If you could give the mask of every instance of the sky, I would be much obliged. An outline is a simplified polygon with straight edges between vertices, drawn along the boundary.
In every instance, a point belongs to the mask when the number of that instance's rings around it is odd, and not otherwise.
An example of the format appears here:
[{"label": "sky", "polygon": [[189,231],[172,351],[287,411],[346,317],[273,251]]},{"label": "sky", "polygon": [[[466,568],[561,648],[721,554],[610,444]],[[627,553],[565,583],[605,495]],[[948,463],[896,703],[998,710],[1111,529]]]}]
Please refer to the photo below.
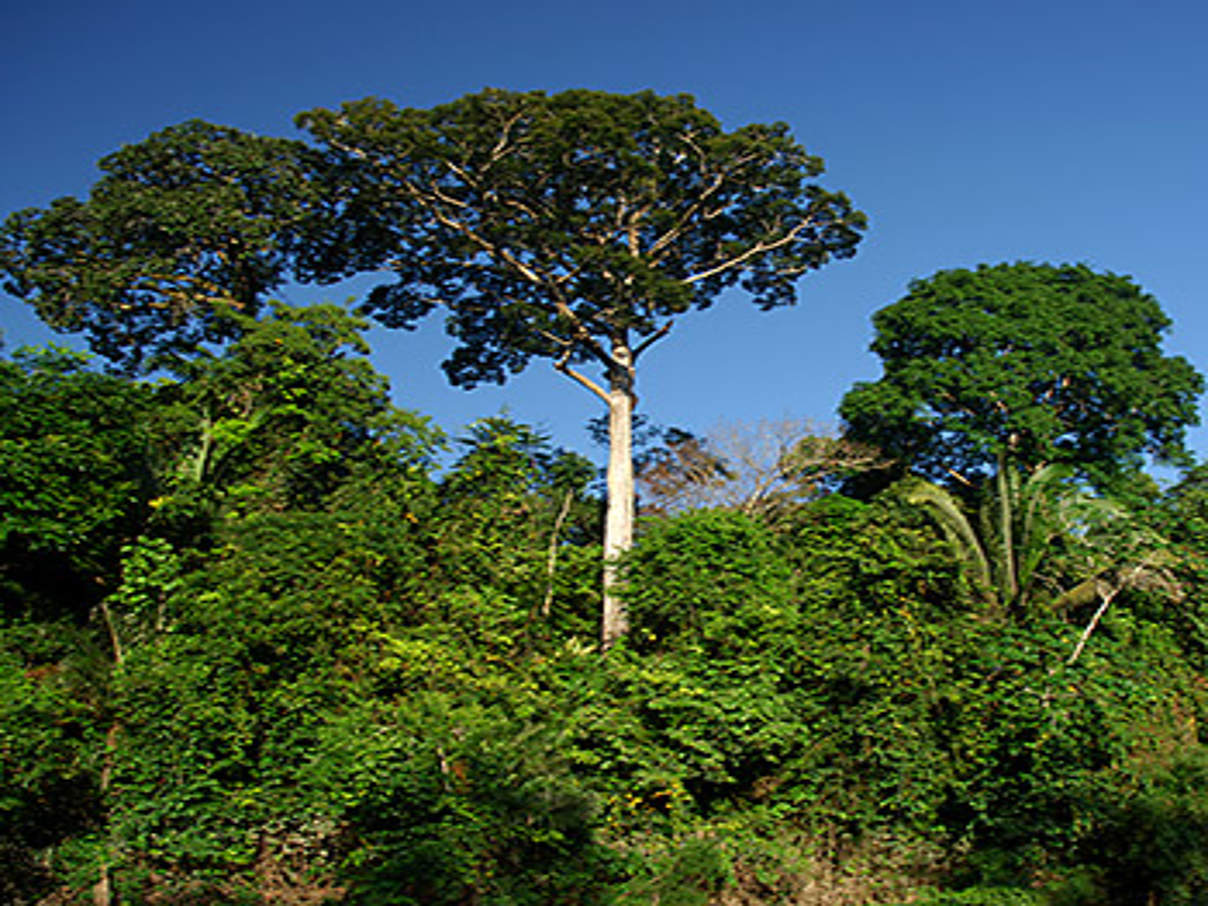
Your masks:
[{"label": "sky", "polygon": [[[66,195],[86,196],[103,155],[191,117],[267,135],[293,136],[296,113],[373,95],[410,107],[429,107],[489,87],[553,92],[570,88],[691,94],[729,129],[753,122],[785,121],[799,142],[828,163],[821,184],[846,193],[871,222],[858,254],[804,277],[796,307],[762,313],[735,290],[709,310],[685,315],[641,363],[638,409],[653,423],[705,432],[719,423],[797,418],[833,426],[840,398],[855,382],[879,377],[879,361],[868,352],[872,313],[902,297],[910,281],[945,269],[1008,261],[1079,263],[1131,277],[1158,300],[1174,324],[1164,347],[1208,372],[1208,218],[1208,5],[1198,0],[1016,0],[1010,4],[977,0],[866,0],[862,3],[619,0],[606,4],[407,0],[150,2],[146,0],[50,0],[0,6],[5,52],[0,58],[0,216]],[[391,379],[396,404],[423,412],[455,437],[468,422],[502,412],[549,432],[555,442],[599,458],[584,427],[602,408],[596,399],[539,360],[502,387],[451,388],[438,365],[452,346],[435,320],[414,332],[371,330],[374,364]],[[0,321],[7,349],[57,339],[18,300],[0,293]],[[362,287],[292,288],[280,294],[288,302],[349,301]],[[1189,435],[1200,457],[1208,456],[1208,428]]]}]

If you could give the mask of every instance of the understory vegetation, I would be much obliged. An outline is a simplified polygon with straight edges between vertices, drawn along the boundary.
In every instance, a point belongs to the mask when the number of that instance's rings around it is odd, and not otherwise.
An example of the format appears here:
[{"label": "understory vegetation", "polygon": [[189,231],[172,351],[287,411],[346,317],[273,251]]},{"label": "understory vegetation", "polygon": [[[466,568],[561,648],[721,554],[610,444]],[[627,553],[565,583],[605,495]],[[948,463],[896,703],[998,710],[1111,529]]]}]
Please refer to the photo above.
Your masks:
[{"label": "understory vegetation", "polygon": [[[594,466],[525,425],[487,417],[450,442],[422,416],[393,407],[359,340],[359,322],[337,308],[276,309],[227,350],[154,383],[97,373],[79,353],[23,349],[0,365],[4,621],[0,638],[0,818],[4,902],[242,903],[1194,904],[1208,896],[1208,752],[1200,737],[1206,708],[1205,491],[1199,469],[1163,492],[1140,472],[1121,473],[1111,496],[1066,472],[943,488],[836,438],[779,434],[762,483],[728,465],[720,445],[672,431],[641,456],[646,518],[623,569],[630,633],[602,656],[598,648],[600,500]],[[1013,560],[1027,564],[1027,596],[1003,565],[1002,513],[1014,506]],[[693,505],[690,486],[709,486],[710,504]]]}]

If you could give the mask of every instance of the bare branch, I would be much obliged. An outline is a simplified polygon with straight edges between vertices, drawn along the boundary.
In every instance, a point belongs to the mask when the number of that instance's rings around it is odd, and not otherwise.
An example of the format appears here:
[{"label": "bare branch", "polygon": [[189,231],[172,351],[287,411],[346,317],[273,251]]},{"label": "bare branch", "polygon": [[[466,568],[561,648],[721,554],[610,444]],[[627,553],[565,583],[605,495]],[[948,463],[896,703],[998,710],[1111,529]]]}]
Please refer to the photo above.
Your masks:
[{"label": "bare branch", "polygon": [[451,160],[445,159],[443,162],[447,167],[464,181],[468,185],[477,189],[477,180],[473,177],[463,168]]},{"label": "bare branch", "polygon": [[632,359],[635,363],[641,354],[648,348],[660,339],[666,336],[672,328],[674,321],[670,319],[654,333],[641,342],[634,350],[632,354]]},{"label": "bare branch", "polygon": [[523,112],[517,112],[506,120],[501,130],[500,138],[491,150],[489,155],[491,164],[501,159],[507,152],[510,141],[512,128],[523,118]]},{"label": "bare branch", "polygon": [[801,232],[814,224],[810,218],[802,221],[781,237],[775,241],[758,243],[743,253],[706,270],[685,278],[682,282],[688,284],[694,283],[717,275],[742,264],[753,257],[771,251],[789,244],[795,240]]},{"label": "bare branch", "polygon": [[1068,667],[1074,664],[1080,656],[1093,632],[1106,612],[1112,601],[1122,588],[1120,584],[1105,592],[1101,591],[1101,603],[1085,628],[1066,663]]},{"label": "bare branch", "polygon": [[559,371],[578,382],[587,389],[599,397],[606,405],[610,403],[609,395],[606,391],[593,381],[567,365],[568,356],[564,354],[559,360],[554,363],[554,367]]},{"label": "bare branch", "polygon": [[545,330],[539,330],[538,333],[545,338],[565,349],[574,345],[574,341],[557,335]]},{"label": "bare branch", "polygon": [[945,471],[962,484],[967,487],[971,488],[975,487],[974,483],[951,467],[947,467]]}]

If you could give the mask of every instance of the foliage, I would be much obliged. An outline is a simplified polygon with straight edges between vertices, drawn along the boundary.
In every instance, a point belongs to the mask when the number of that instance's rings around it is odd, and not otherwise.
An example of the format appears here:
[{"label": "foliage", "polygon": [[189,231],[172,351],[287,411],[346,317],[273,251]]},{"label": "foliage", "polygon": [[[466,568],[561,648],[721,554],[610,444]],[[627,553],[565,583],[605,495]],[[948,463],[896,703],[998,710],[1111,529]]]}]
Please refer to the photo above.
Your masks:
[{"label": "foliage", "polygon": [[1161,503],[1159,517],[1161,529],[1174,541],[1203,554],[1208,552],[1208,464],[1199,464],[1185,472],[1180,481],[1170,487]]},{"label": "foliage", "polygon": [[797,277],[832,258],[851,255],[864,222],[843,196],[807,182],[822,171],[822,163],[794,142],[783,124],[748,126],[728,133],[689,97],[569,91],[554,95],[489,90],[428,110],[398,108],[386,100],[369,99],[303,114],[298,121],[328,148],[339,177],[337,192],[344,206],[333,250],[343,268],[362,272],[389,260],[399,279],[372,292],[368,307],[390,326],[408,326],[439,303],[448,306],[448,331],[462,343],[444,366],[455,384],[498,381],[536,355],[575,362],[594,355],[611,367],[610,342],[622,332],[649,339],[669,316],[710,305],[719,291],[740,281],[765,309],[792,301]]},{"label": "foliage", "polygon": [[241,323],[228,317],[234,311],[255,318],[267,292],[305,271],[298,258],[301,246],[314,230],[319,201],[312,151],[300,142],[259,136],[194,120],[168,128],[100,160],[102,174],[86,201],[68,197],[55,200],[46,210],[31,209],[12,214],[0,230],[0,253],[6,290],[30,301],[46,323],[61,331],[85,331],[94,351],[127,369],[151,368],[237,335]]},{"label": "foliage", "polygon": [[155,609],[154,630],[128,649],[116,675],[117,712],[122,726],[115,757],[111,831],[128,845],[120,869],[130,882],[149,871],[166,879],[221,878],[250,885],[258,853],[270,860],[288,859],[288,840],[300,836],[308,849],[325,847],[322,824],[313,824],[317,807],[298,794],[298,777],[329,717],[354,701],[371,649],[367,628],[403,619],[409,609],[407,579],[423,556],[415,537],[399,536],[397,523],[337,513],[257,516],[225,527],[222,547],[192,566],[180,560],[175,571],[134,569],[111,605],[121,626],[137,625],[139,614]]},{"label": "foliage", "polygon": [[1183,357],[1162,355],[1160,343],[1169,322],[1156,301],[1125,277],[1096,273],[1084,266],[1055,266],[1020,263],[941,272],[912,284],[906,297],[876,314],[873,351],[883,359],[884,375],[879,381],[856,384],[839,407],[852,437],[878,446],[934,481],[946,480],[955,470],[971,481],[992,470],[1000,455],[1028,471],[1050,462],[1069,463],[1100,487],[1140,467],[1144,454],[1179,463],[1185,460],[1184,428],[1198,423],[1194,401],[1203,388],[1202,378]]},{"label": "foliage", "polygon": [[[469,898],[481,903],[598,903],[614,857],[593,838],[596,813],[592,798],[568,772],[556,732],[545,722],[537,723],[499,707],[446,694],[417,692],[393,707],[352,714],[329,728],[311,769],[352,835],[349,854],[352,903],[463,903]],[[497,691],[519,705],[529,696]]]},{"label": "foliage", "polygon": [[147,414],[152,402],[147,388],[90,371],[85,356],[54,348],[18,350],[10,361],[0,362],[0,601],[9,614],[32,608],[47,616],[58,612],[85,615],[115,579],[121,544],[133,539],[146,517],[151,488],[148,464]]},{"label": "foliage", "polygon": [[599,569],[599,501],[587,490],[596,469],[583,457],[551,446],[546,436],[501,416],[476,421],[457,442],[463,452],[443,477],[436,491],[437,509],[433,514],[426,582],[428,606],[454,626],[486,644],[500,644],[505,651],[565,633],[587,638],[596,634]]},{"label": "foliage", "polygon": [[22,634],[5,625],[0,631],[0,857],[6,868],[0,880],[0,899],[13,904],[33,903],[53,887],[55,875],[37,854],[91,834],[96,828],[97,788],[91,762],[96,740],[88,719],[88,704],[79,698],[69,675],[71,669],[62,665],[30,665],[16,651]]},{"label": "foliage", "polygon": [[913,901],[918,906],[1041,906],[1043,900],[1036,892],[1016,887],[977,887],[959,891],[938,891]]},{"label": "foliage", "polygon": [[633,644],[637,650],[662,649],[668,645],[687,645],[711,657],[732,656],[766,637],[789,636],[794,630],[787,607],[790,591],[790,572],[769,531],[749,517],[716,510],[704,510],[649,524],[631,558],[627,570],[629,588],[626,594],[635,633]]},{"label": "foliage", "polygon": [[322,510],[358,483],[388,480],[417,488],[443,438],[423,417],[390,405],[387,381],[371,366],[361,334],[365,323],[330,304],[295,309],[275,302],[269,315],[258,322],[241,318],[240,338],[220,356],[203,355],[177,366],[178,382],[159,387],[156,432],[161,493],[156,500],[156,524],[162,532],[199,533],[218,515],[291,510]]}]

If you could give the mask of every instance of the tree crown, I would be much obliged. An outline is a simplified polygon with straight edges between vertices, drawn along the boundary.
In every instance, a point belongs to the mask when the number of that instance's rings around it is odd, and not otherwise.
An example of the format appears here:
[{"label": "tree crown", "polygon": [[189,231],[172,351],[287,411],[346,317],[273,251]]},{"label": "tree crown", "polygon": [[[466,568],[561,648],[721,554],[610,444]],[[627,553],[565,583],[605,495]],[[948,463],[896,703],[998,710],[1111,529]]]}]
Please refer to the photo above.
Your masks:
[{"label": "tree crown", "polygon": [[1170,323],[1156,301],[1128,278],[1079,266],[1017,263],[947,271],[913,282],[906,297],[875,314],[876,337],[870,348],[882,358],[884,373],[878,381],[857,384],[844,398],[840,411],[852,436],[876,444],[931,478],[944,479],[956,471],[970,479],[993,470],[999,455],[1029,471],[1049,462],[1072,463],[1097,484],[1139,467],[1145,455],[1178,462],[1185,458],[1184,429],[1198,422],[1195,404],[1203,379],[1184,358],[1162,354],[1161,338]]},{"label": "tree crown", "polygon": [[298,119],[326,148],[340,213],[326,265],[334,274],[387,265],[398,279],[373,291],[366,306],[389,326],[409,326],[439,305],[448,307],[448,331],[461,342],[444,367],[455,384],[500,381],[538,354],[567,362],[598,358],[611,368],[607,353],[619,336],[656,337],[673,315],[710,305],[721,290],[739,282],[764,309],[793,302],[797,278],[832,258],[852,255],[865,221],[844,196],[809,182],[824,166],[792,139],[785,124],[749,125],[728,133],[687,95],[661,97],[649,92],[626,96],[580,90],[551,95],[488,90],[433,109],[400,109],[386,100],[370,99],[304,114]]},{"label": "tree crown", "polygon": [[30,209],[12,214],[0,229],[0,273],[8,277],[3,288],[31,301],[41,318],[59,331],[87,330],[93,350],[130,370],[162,364],[163,358],[194,351],[200,343],[230,339],[238,323],[223,314],[233,310],[255,316],[267,292],[301,273],[300,252],[319,206],[314,152],[302,142],[258,136],[194,120],[165,129],[100,160],[103,173],[85,202],[72,197],[57,198],[46,210]]}]

